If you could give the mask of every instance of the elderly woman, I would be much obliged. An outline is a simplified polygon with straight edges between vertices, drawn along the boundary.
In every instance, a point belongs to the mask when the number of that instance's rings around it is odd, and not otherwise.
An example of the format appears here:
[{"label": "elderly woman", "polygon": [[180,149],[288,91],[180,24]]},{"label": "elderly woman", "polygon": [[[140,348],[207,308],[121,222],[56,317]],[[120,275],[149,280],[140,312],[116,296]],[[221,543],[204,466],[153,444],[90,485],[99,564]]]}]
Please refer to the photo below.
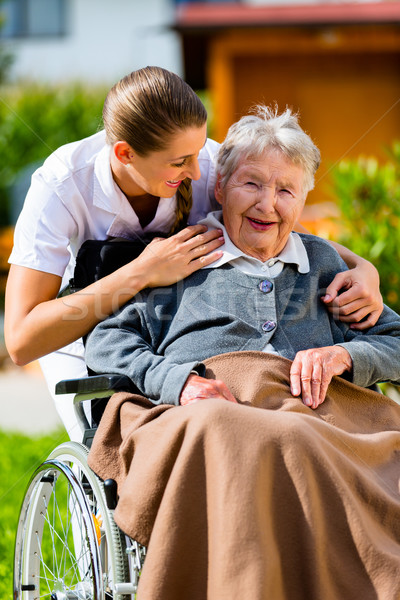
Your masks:
[{"label": "elderly woman", "polygon": [[369,389],[381,380],[400,384],[400,317],[386,306],[376,325],[365,332],[355,331],[329,314],[320,299],[333,276],[346,267],[334,249],[318,238],[291,232],[313,183],[320,153],[289,109],[280,115],[266,107],[259,107],[257,115],[245,117],[231,127],[218,155],[216,197],[223,211],[209,214],[205,223],[225,231],[224,255],[218,261],[169,288],[152,289],[137,296],[118,313],[97,326],[87,342],[87,362],[92,371],[122,373],[130,377],[138,394],[117,394],[108,405],[89,457],[91,466],[102,477],[117,478],[120,498],[115,517],[122,530],[149,547],[137,599],[296,599],[353,600],[357,598],[399,598],[400,540],[400,409],[395,403]]}]

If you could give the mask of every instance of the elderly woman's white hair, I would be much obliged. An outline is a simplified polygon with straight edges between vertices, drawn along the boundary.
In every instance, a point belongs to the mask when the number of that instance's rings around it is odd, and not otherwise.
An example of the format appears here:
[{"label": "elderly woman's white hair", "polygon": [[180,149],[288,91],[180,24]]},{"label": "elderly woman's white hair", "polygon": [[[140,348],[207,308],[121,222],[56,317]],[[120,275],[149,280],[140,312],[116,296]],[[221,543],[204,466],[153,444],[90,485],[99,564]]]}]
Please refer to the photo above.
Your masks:
[{"label": "elderly woman's white hair", "polygon": [[265,105],[258,105],[253,110],[254,114],[243,117],[229,128],[227,135],[218,152],[216,162],[216,170],[221,179],[222,186],[225,186],[228,180],[238,166],[241,159],[253,158],[261,156],[265,152],[272,149],[276,149],[282,152],[293,163],[302,167],[304,171],[304,180],[303,191],[306,195],[314,186],[314,175],[320,163],[320,152],[311,139],[302,129],[299,124],[297,115],[287,108],[282,114],[278,114],[278,106],[273,108]]}]

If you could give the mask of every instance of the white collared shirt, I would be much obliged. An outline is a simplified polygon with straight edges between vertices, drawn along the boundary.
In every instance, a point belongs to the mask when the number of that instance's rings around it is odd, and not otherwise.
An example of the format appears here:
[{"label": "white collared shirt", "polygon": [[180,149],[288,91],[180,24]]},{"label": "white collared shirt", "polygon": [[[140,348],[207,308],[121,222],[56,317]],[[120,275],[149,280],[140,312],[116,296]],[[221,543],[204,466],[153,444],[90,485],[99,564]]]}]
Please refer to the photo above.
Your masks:
[{"label": "white collared shirt", "polygon": [[[63,146],[54,152],[32,176],[32,182],[15,229],[13,250],[9,259],[10,263],[58,275],[63,278],[62,286],[66,284],[72,276],[76,254],[84,241],[90,239],[106,239],[110,237],[121,237],[132,239],[143,237],[149,232],[168,233],[175,218],[176,198],[160,198],[154,220],[143,228],[136,214],[128,201],[113,179],[110,164],[110,147],[106,144],[105,132],[101,131],[85,139]],[[215,141],[208,140],[199,155],[201,179],[192,182],[193,194],[193,207],[189,216],[189,224],[195,223],[215,207],[214,190],[215,183],[214,156],[219,146]]]},{"label": "white collared shirt", "polygon": [[259,276],[265,278],[275,278],[282,272],[285,263],[296,264],[300,273],[309,273],[310,267],[307,252],[299,235],[292,231],[284,248],[276,257],[272,257],[264,262],[256,258],[248,256],[233,244],[228,235],[222,221],[222,211],[215,211],[210,213],[203,219],[199,222],[206,225],[211,229],[219,228],[222,229],[225,241],[224,245],[217,249],[223,251],[223,256],[205,268],[216,268],[228,263],[237,268],[246,274]]},{"label": "white collared shirt", "polygon": [[[288,240],[283,250],[275,257],[270,258],[264,262],[256,258],[248,256],[235,246],[229,237],[222,221],[222,211],[215,211],[209,213],[206,218],[200,222],[205,224],[211,229],[219,228],[222,229],[225,241],[223,246],[217,249],[223,251],[223,256],[219,259],[205,268],[217,268],[225,264],[229,264],[246,274],[258,276],[263,279],[272,279],[278,276],[282,271],[285,264],[295,264],[300,273],[309,273],[310,267],[307,252],[299,235],[294,232],[290,233]],[[262,351],[277,354],[272,344],[268,343]]]}]

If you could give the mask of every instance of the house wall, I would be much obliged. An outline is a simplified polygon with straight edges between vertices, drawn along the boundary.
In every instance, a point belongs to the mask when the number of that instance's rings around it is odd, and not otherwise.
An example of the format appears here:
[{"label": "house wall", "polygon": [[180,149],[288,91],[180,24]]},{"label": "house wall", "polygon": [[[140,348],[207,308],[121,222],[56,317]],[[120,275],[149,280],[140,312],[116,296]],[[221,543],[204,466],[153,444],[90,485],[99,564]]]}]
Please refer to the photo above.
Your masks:
[{"label": "house wall", "polygon": [[68,80],[78,80],[90,83],[112,83],[127,73],[138,68],[151,64],[162,66],[181,74],[182,68],[180,41],[178,35],[169,29],[174,17],[175,6],[173,0],[112,0],[70,0],[66,3],[67,9],[67,34],[62,37],[44,37],[13,39],[4,41],[16,58],[10,74],[12,79],[32,79],[47,82],[56,82]]}]

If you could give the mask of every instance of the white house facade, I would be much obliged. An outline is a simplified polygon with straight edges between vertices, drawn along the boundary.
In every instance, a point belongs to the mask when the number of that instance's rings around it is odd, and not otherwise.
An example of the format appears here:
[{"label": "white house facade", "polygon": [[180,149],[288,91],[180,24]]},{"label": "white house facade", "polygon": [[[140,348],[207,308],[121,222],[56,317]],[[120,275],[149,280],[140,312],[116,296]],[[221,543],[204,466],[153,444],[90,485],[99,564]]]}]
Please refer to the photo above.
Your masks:
[{"label": "white house facade", "polygon": [[146,65],[158,65],[182,74],[181,50],[179,36],[172,29],[176,7],[174,0],[3,0],[0,5],[0,13],[5,17],[1,35],[2,42],[15,56],[10,75],[12,80],[31,80],[54,83],[78,80],[92,84],[111,84],[127,73]]}]

